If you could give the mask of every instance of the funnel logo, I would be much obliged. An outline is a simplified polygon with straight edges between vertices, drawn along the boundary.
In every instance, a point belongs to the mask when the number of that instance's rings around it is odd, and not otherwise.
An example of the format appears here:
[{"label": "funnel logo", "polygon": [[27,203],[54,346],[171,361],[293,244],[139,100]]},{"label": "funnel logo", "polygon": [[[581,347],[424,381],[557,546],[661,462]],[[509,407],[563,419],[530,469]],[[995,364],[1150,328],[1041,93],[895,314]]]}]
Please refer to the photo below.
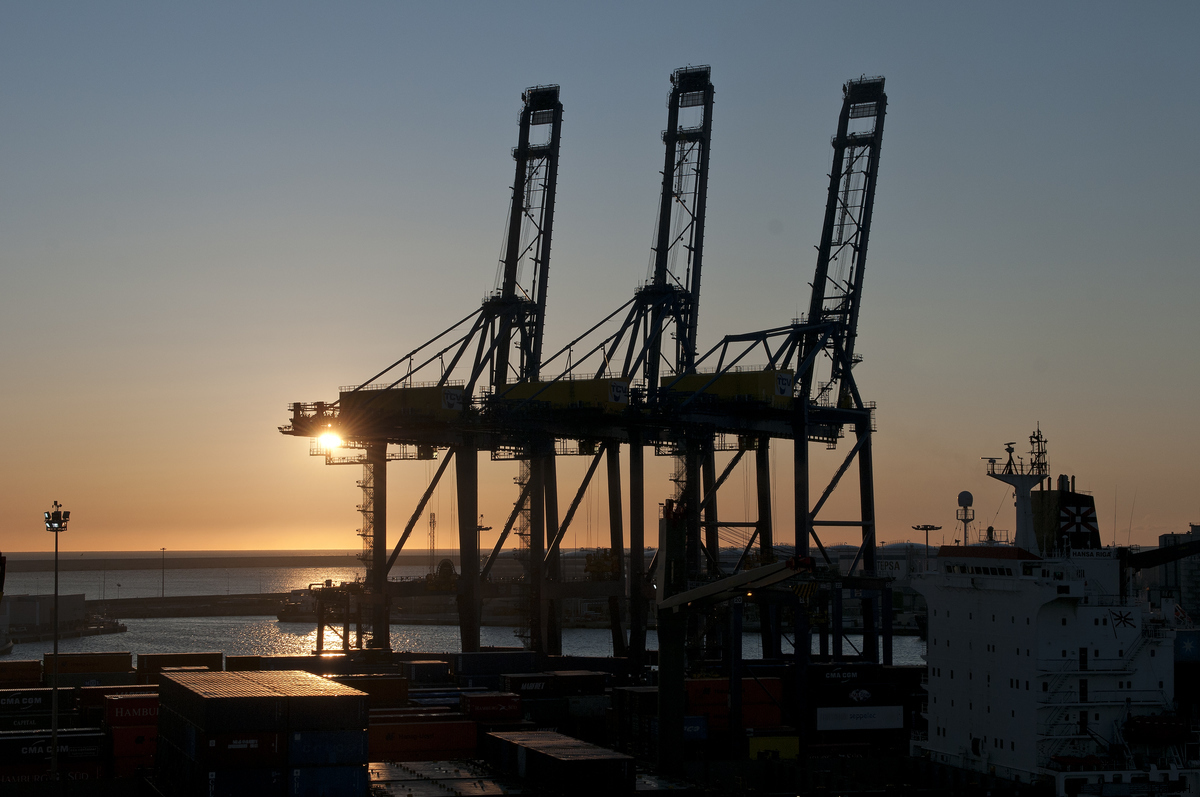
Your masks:
[{"label": "funnel logo", "polygon": [[1096,520],[1096,512],[1094,507],[1065,506],[1060,509],[1060,532],[1065,533],[1098,532],[1098,528]]}]

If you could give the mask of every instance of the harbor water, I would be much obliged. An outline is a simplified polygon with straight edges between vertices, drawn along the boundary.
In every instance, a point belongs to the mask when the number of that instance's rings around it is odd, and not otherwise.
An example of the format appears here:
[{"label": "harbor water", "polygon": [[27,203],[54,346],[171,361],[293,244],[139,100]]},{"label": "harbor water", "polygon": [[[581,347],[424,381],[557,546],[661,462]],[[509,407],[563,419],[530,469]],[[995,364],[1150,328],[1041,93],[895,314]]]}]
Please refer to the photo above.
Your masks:
[{"label": "harbor water", "polygon": [[[316,624],[281,622],[272,616],[119,619],[129,628],[125,633],[59,640],[61,652],[90,652],[125,650],[137,653],[221,651],[229,655],[302,655],[311,653],[315,645]],[[351,565],[344,567],[269,567],[170,569],[165,572],[165,596],[283,593],[332,579],[335,583],[361,577],[362,568]],[[159,569],[61,571],[60,594],[84,594],[87,600],[159,597],[164,591],[164,575]],[[457,625],[393,625],[391,631],[392,649],[436,653],[461,650]],[[563,631],[564,654],[602,656],[612,655],[611,632],[603,628],[568,628]],[[10,572],[5,591],[10,594],[47,594],[53,590],[53,574],[46,572]],[[914,636],[894,637],[894,664],[922,665],[926,642]],[[480,639],[484,646],[520,646],[517,628],[509,626],[483,626]],[[51,641],[17,644],[8,659],[34,659],[51,650]],[[743,656],[752,659],[761,656],[761,641],[757,632],[746,632],[743,641]],[[392,574],[398,578],[422,578],[427,569],[420,566],[395,566]],[[861,636],[847,634],[845,651],[849,654],[862,647]],[[657,649],[656,633],[648,631],[647,648]],[[792,651],[789,633],[783,642],[785,653]],[[815,635],[812,652],[817,652]]]}]

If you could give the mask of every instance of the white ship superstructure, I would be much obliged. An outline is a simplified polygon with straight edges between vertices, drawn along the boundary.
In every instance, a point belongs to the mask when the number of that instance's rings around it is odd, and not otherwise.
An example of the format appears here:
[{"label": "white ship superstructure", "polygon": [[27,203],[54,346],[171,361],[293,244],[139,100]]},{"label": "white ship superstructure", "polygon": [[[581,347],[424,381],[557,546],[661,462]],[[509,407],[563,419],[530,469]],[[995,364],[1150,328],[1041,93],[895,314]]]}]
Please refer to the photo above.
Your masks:
[{"label": "white ship superstructure", "polygon": [[1183,758],[1188,727],[1173,717],[1174,617],[1151,611],[1149,604],[1125,595],[1127,549],[1097,547],[1040,551],[1030,509],[1030,490],[1044,475],[1013,462],[1010,444],[1008,463],[999,470],[992,460],[988,474],[1015,486],[1017,509],[1016,541],[942,546],[934,568],[912,580],[929,605],[927,663],[927,738],[915,743],[934,762],[1027,783],[1053,779],[1058,794],[1130,793],[1123,784],[1136,784],[1137,793],[1200,794],[1200,769]]}]

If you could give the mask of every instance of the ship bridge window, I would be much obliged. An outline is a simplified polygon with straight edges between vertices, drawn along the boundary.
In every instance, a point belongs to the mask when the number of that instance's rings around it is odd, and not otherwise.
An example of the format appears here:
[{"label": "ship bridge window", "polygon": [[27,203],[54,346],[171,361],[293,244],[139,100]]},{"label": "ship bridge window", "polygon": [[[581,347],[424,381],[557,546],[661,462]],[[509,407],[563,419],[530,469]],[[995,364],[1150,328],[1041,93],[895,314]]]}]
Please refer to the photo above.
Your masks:
[{"label": "ship bridge window", "polygon": [[1108,620],[1107,617],[1104,617],[1102,620],[1102,624],[1105,626],[1109,625],[1108,624]]},{"label": "ship bridge window", "polygon": [[1065,617],[1063,618],[1061,618],[1061,625],[1065,626],[1067,625],[1067,621]]}]

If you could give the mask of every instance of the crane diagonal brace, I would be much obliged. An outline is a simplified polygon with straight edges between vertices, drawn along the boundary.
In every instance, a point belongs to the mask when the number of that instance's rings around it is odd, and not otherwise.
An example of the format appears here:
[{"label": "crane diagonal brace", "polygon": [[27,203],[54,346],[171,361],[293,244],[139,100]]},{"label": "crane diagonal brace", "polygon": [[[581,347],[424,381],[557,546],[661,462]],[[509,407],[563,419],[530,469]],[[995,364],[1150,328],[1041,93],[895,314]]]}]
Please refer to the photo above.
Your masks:
[{"label": "crane diagonal brace", "polygon": [[451,446],[426,490],[419,501],[402,534],[388,560],[384,569],[385,573],[390,572],[400,554],[402,549],[440,480],[457,449]]},{"label": "crane diagonal brace", "polygon": [[558,548],[583,498],[600,461],[605,454],[609,445],[605,443],[599,447],[579,488],[551,544],[547,548],[544,562],[548,565],[553,554]]},{"label": "crane diagonal brace", "polygon": [[526,482],[514,507],[510,514],[493,550],[481,571],[480,576],[481,581],[486,580],[501,551],[505,541],[526,503],[532,487],[532,480]]}]

